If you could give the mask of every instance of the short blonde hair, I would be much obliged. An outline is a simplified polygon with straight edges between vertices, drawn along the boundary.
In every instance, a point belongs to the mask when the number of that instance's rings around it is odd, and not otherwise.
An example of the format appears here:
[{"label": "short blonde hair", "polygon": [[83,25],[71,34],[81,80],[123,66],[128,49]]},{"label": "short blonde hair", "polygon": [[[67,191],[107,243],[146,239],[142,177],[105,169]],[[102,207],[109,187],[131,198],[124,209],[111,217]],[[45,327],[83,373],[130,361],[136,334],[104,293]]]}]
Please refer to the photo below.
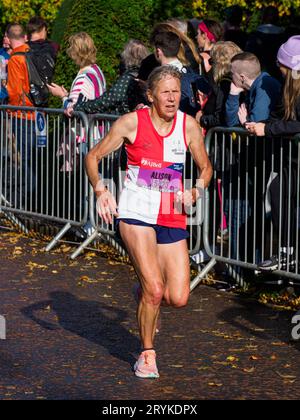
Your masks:
[{"label": "short blonde hair", "polygon": [[80,32],[73,35],[69,37],[69,46],[67,50],[67,53],[72,60],[81,68],[96,63],[96,56],[97,50],[94,43],[93,39],[85,32]]},{"label": "short blonde hair", "polygon": [[219,41],[213,45],[213,47],[211,51],[212,67],[214,81],[218,83],[223,77],[230,74],[231,70],[231,61],[234,56],[242,52],[242,51],[234,42],[228,41]]}]

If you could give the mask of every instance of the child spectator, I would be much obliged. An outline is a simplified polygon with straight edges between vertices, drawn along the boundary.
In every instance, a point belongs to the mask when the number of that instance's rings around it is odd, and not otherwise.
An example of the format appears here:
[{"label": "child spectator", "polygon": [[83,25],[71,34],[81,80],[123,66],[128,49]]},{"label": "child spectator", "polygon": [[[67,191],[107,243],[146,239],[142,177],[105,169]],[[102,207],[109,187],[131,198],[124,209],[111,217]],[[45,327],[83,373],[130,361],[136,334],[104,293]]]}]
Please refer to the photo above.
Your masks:
[{"label": "child spectator", "polygon": [[[278,101],[281,87],[279,82],[267,73],[261,71],[260,63],[257,57],[251,53],[245,52],[236,55],[232,58],[231,65],[232,81],[229,95],[226,104],[226,122],[228,127],[243,125],[247,122],[256,122],[263,121],[269,118],[270,113],[275,107]],[[240,104],[241,100],[241,93],[246,93],[245,101]]]}]

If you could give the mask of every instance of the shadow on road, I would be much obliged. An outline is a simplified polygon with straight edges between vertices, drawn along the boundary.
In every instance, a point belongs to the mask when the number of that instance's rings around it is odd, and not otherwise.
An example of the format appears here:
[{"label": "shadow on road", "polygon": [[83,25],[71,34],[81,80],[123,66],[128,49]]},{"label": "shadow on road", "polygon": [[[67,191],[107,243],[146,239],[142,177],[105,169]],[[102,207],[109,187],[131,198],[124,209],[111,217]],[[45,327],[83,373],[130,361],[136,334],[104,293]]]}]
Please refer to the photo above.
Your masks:
[{"label": "shadow on road", "polygon": [[237,298],[236,302],[239,306],[233,306],[219,313],[217,318],[230,324],[240,331],[245,333],[267,341],[273,340],[274,341],[278,340],[294,346],[293,347],[300,351],[300,341],[292,341],[291,333],[294,325],[291,322],[293,316],[296,312],[288,311],[277,311],[258,303],[251,299]]},{"label": "shadow on road", "polygon": [[[96,301],[82,300],[68,292],[60,291],[56,291],[49,294],[50,300],[39,302],[24,308],[21,311],[25,316],[38,324],[43,328],[49,330],[54,330],[62,328],[107,349],[111,355],[132,365],[136,361],[132,353],[138,353],[140,344],[138,338],[131,334],[120,324],[127,320],[127,312],[116,307],[108,306],[102,303]],[[50,314],[53,320],[53,311],[57,317],[57,323],[46,321]]]}]

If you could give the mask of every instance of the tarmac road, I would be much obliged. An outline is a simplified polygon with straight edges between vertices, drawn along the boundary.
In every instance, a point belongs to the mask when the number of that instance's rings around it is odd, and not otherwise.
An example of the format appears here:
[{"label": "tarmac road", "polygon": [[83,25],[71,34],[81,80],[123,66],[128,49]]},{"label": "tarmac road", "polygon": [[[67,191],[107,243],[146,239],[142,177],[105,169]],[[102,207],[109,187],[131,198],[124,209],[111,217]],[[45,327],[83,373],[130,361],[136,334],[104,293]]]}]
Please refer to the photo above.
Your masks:
[{"label": "tarmac road", "polygon": [[131,292],[136,277],[130,266],[101,257],[91,252],[86,253],[74,262],[68,258],[71,252],[66,244],[49,253],[43,252],[44,243],[9,232],[0,231],[0,290],[1,294],[0,314],[5,317],[7,325],[6,340],[0,340],[0,399],[93,399],[97,400],[114,399],[136,400],[211,399],[300,399],[300,369],[299,358],[300,342],[291,341],[291,312],[280,312],[234,294],[218,292],[212,287],[200,286],[192,293],[188,307],[181,309],[162,308],[162,329],[157,337],[156,344],[159,371],[161,376],[158,380],[143,380],[135,377],[131,369],[139,350],[139,343],[135,317],[136,307]]}]

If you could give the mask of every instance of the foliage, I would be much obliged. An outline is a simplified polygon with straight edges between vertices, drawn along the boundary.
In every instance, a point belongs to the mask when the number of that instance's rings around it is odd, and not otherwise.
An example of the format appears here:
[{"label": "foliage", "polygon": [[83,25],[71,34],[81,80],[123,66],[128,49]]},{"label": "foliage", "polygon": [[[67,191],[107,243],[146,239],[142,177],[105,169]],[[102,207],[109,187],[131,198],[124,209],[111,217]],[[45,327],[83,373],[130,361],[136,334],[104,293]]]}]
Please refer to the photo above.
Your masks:
[{"label": "foliage", "polygon": [[66,24],[68,18],[71,10],[72,10],[72,5],[74,0],[63,0],[62,3],[61,7],[59,8],[57,16],[53,24],[51,35],[51,39],[59,44],[62,42],[64,36]]},{"label": "foliage", "polygon": [[40,0],[0,0],[1,22],[4,26],[11,22],[18,22],[22,24],[26,24],[31,17],[38,15],[42,17],[50,24],[53,22],[56,17],[59,7],[61,6],[62,0],[46,0],[48,1]]},{"label": "foliage", "polygon": [[258,17],[261,11],[264,7],[272,5],[277,7],[282,18],[286,18],[289,16],[293,15],[295,11],[299,10],[300,4],[300,0],[193,0],[193,11],[194,15],[201,17],[208,15],[219,19],[223,19],[224,15],[224,9],[230,6],[237,5],[241,6],[243,9],[251,14],[251,18],[249,24],[249,29],[253,29],[256,25],[258,23],[259,17]]},{"label": "foliage", "polygon": [[75,0],[66,23],[65,32],[57,62],[55,81],[69,88],[76,74],[77,70],[74,64],[66,54],[66,50],[68,43],[68,39],[70,35],[80,31],[86,31],[93,39],[97,48],[97,62],[103,71],[109,84],[116,79],[118,74],[119,60],[119,54],[122,50],[126,42],[131,38],[135,38],[147,42],[152,23],[151,16],[154,0],[130,0],[130,7],[128,7],[128,3],[123,0],[95,0],[91,2],[90,0]]},{"label": "foliage", "polygon": [[192,16],[193,4],[193,0],[183,0],[179,2],[178,0],[168,0],[167,5],[165,0],[157,0],[154,2],[154,6],[152,15],[155,22],[160,22],[169,18],[175,17],[184,18],[189,18]]}]

